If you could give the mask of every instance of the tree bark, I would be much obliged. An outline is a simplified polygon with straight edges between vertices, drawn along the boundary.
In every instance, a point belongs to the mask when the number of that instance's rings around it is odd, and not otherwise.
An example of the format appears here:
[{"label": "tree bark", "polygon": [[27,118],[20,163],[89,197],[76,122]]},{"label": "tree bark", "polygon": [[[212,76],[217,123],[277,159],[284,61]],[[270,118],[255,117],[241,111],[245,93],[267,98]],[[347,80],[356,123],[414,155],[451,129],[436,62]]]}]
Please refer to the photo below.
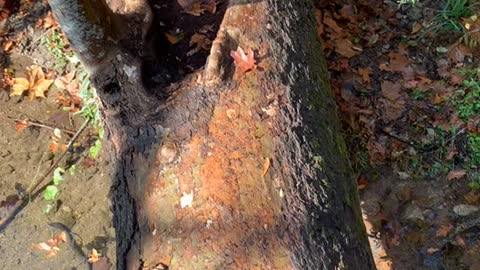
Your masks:
[{"label": "tree bark", "polygon": [[[100,2],[101,9],[90,9],[98,0],[49,0],[53,11],[67,36],[89,70],[101,101],[108,140],[111,144],[115,165],[112,199],[117,241],[117,269],[240,269],[374,269],[373,262],[360,212],[358,196],[340,129],[334,101],[329,88],[328,73],[316,29],[312,2],[305,0],[230,1],[205,67],[172,83],[165,79],[156,89],[148,89],[144,82],[148,51],[146,38],[155,31],[149,3],[136,0]],[[229,53],[238,47],[254,49],[257,69],[243,74],[236,73]],[[162,71],[162,56],[156,61]],[[121,33],[126,26],[133,31]]]}]

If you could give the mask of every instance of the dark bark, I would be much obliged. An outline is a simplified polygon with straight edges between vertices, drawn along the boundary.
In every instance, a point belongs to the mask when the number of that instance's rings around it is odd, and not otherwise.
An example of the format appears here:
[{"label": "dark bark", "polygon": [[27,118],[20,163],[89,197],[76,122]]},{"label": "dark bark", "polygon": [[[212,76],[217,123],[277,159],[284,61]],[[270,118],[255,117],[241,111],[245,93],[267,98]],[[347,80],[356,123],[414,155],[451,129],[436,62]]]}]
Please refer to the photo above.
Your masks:
[{"label": "dark bark", "polygon": [[[120,15],[98,8],[113,19],[107,21],[107,29],[117,29],[108,22],[124,23],[122,17],[137,22],[132,35],[112,34],[113,39],[101,35],[90,39],[85,27],[105,27],[105,22],[79,15],[77,11],[65,12],[62,3],[69,2],[87,7],[97,1],[79,0],[49,0],[60,24],[88,67],[102,103],[106,127],[116,166],[112,198],[117,240],[117,269],[152,269],[160,264],[177,269],[374,269],[360,212],[358,196],[340,130],[334,102],[328,83],[328,74],[320,42],[316,34],[312,2],[304,0],[231,1],[212,49],[205,71],[197,71],[169,85],[166,80],[156,89],[147,89],[142,78],[148,53],[145,30],[151,24],[151,16],[147,6],[136,6],[128,13]],[[234,66],[228,54],[238,46],[255,49],[258,69],[244,74],[233,74]],[[193,194],[193,207],[180,207],[180,198]],[[102,43],[100,54],[90,50]],[[85,26],[74,29],[68,25],[72,22]],[[159,70],[166,70],[159,57]],[[110,40],[130,40],[125,43]]]}]

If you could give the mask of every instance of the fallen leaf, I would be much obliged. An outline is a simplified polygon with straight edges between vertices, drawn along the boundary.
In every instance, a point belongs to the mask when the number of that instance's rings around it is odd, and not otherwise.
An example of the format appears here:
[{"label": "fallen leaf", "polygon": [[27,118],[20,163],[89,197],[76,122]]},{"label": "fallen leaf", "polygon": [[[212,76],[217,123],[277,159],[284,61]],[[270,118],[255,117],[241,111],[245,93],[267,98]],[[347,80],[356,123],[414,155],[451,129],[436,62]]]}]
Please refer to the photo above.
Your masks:
[{"label": "fallen leaf", "polygon": [[184,7],[184,12],[191,15],[195,16],[199,16],[203,14],[206,10],[207,8],[203,5],[200,3],[196,2],[188,6]]},{"label": "fallen leaf", "polygon": [[176,44],[181,41],[184,37],[184,32],[178,31],[172,31],[168,33],[164,33],[167,39],[172,45]]},{"label": "fallen leaf", "polygon": [[98,262],[101,256],[101,254],[94,248],[93,247],[89,255],[88,262],[92,264]]},{"label": "fallen leaf", "polygon": [[15,124],[15,128],[17,132],[18,133],[20,134],[23,130],[24,129],[30,126],[27,122],[28,121],[22,120],[20,121],[16,121]]},{"label": "fallen leaf", "polygon": [[450,180],[455,180],[460,179],[466,175],[466,170],[462,169],[457,169],[459,170],[454,170],[449,172],[447,176],[447,179]]},{"label": "fallen leaf", "polygon": [[23,95],[24,91],[29,91],[28,95],[30,99],[41,97],[39,98],[45,98],[45,93],[53,83],[54,80],[46,79],[41,67],[37,66],[32,66],[26,69],[26,78],[14,78],[13,81],[12,91],[10,95],[15,96]]},{"label": "fallen leaf", "polygon": [[56,20],[51,11],[50,10],[47,14],[47,16],[42,20],[43,24],[43,28],[45,29],[52,28],[56,29],[58,28],[58,24]]},{"label": "fallen leaf", "polygon": [[436,248],[428,248],[427,251],[428,254],[431,255],[440,251],[440,249]]},{"label": "fallen leaf", "polygon": [[448,235],[453,229],[454,228],[453,225],[449,224],[447,225],[443,225],[438,228],[436,232],[436,236],[439,237],[447,237]]},{"label": "fallen leaf", "polygon": [[263,166],[262,176],[265,176],[267,173],[271,165],[271,163],[269,158],[265,158],[265,160]]},{"label": "fallen leaf", "polygon": [[370,67],[366,67],[364,68],[358,68],[357,72],[362,78],[363,82],[368,83],[370,83],[371,82],[370,75],[372,71]]},{"label": "fallen leaf", "polygon": [[336,52],[345,57],[350,58],[356,55],[360,54],[361,50],[353,45],[353,44],[349,39],[345,38],[343,39],[338,39],[334,40],[334,48]]},{"label": "fallen leaf", "polygon": [[395,101],[401,97],[401,84],[388,81],[383,81],[381,84],[382,93],[384,97],[385,97],[391,101]]},{"label": "fallen leaf", "polygon": [[195,45],[195,48],[194,48],[188,52],[187,51],[187,56],[190,56],[198,52],[202,49],[207,51],[210,49],[212,42],[207,36],[202,34],[194,33],[191,38],[189,44],[191,46]]},{"label": "fallen leaf", "polygon": [[250,70],[254,70],[256,68],[254,56],[254,53],[252,49],[248,49],[246,55],[245,53],[241,47],[239,46],[236,51],[231,51],[230,54],[234,61],[236,68],[240,73],[244,73]]},{"label": "fallen leaf", "polygon": [[57,235],[53,238],[46,241],[47,242],[43,242],[36,244],[32,244],[32,248],[48,252],[47,253],[47,257],[51,257],[56,255],[60,250],[58,247],[59,244],[67,241],[67,237],[66,232],[63,231]]}]

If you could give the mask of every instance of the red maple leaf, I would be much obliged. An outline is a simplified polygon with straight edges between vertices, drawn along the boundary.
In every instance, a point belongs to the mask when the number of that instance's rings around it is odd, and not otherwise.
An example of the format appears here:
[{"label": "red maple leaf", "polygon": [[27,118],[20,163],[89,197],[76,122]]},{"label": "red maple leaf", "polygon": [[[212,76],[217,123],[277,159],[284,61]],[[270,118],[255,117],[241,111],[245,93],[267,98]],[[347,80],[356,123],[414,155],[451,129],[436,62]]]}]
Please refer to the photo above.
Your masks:
[{"label": "red maple leaf", "polygon": [[254,53],[252,49],[248,49],[246,55],[245,53],[241,47],[238,47],[236,51],[231,51],[230,54],[233,59],[237,70],[238,70],[242,73],[244,73],[250,70],[254,70],[256,66],[255,64]]}]

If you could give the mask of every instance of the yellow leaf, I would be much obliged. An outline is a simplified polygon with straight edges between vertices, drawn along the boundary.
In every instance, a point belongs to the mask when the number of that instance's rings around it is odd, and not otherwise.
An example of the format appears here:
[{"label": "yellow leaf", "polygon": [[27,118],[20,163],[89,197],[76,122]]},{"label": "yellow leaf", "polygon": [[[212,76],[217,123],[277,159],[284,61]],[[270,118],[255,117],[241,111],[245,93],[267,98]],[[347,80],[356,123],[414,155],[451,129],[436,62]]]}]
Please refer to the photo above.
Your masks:
[{"label": "yellow leaf", "polygon": [[52,85],[53,81],[54,80],[50,80],[40,79],[32,88],[31,90],[33,90],[35,94],[35,97],[40,97],[45,98],[45,92],[48,91],[49,87]]},{"label": "yellow leaf", "polygon": [[14,83],[12,87],[12,91],[11,96],[22,95],[25,91],[29,91],[28,95],[30,99],[37,97],[45,98],[45,93],[53,83],[53,80],[47,80],[40,66],[32,66],[26,69],[26,78],[13,78]]},{"label": "yellow leaf", "polygon": [[264,162],[263,167],[262,176],[265,176],[267,173],[270,167],[271,163],[269,158],[266,158]]},{"label": "yellow leaf", "polygon": [[14,78],[13,80],[12,93],[11,92],[10,96],[17,96],[21,95],[30,88],[29,86],[29,82],[27,79],[23,78]]},{"label": "yellow leaf", "polygon": [[101,255],[94,247],[90,253],[88,260],[88,262],[92,264],[96,262],[100,259]]}]

